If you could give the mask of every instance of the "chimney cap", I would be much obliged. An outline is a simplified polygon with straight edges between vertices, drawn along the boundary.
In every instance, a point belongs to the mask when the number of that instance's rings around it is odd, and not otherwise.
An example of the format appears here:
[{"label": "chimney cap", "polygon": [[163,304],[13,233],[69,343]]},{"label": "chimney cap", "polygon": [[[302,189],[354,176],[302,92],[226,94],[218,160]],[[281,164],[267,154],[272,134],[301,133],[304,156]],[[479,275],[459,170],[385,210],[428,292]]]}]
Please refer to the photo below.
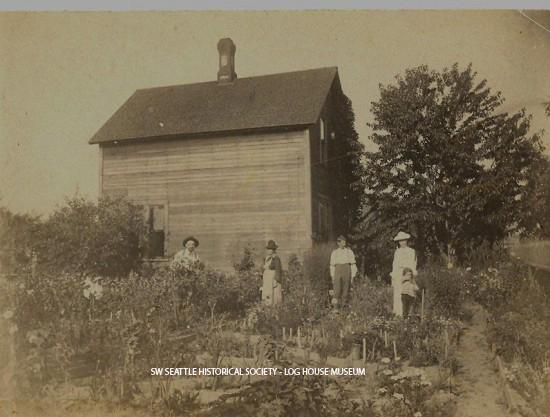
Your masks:
[{"label": "chimney cap", "polygon": [[236,51],[236,46],[232,40],[231,38],[223,38],[218,41],[217,48],[220,54],[221,53],[229,53],[234,54]]}]

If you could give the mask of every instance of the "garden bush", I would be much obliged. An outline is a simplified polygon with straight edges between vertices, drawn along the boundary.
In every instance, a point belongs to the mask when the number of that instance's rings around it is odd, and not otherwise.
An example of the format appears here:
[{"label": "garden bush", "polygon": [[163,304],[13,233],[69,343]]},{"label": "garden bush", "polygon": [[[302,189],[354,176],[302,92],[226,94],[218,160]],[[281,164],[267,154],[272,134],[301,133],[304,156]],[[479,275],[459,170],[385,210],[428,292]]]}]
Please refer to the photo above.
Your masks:
[{"label": "garden bush", "polygon": [[146,247],[145,236],[145,228],[142,208],[122,199],[101,198],[98,202],[91,202],[79,197],[67,200],[65,205],[54,211],[42,225],[37,236],[34,249],[37,251],[39,264],[42,268],[52,272],[90,273],[105,276],[125,276],[132,270],[139,270],[142,256]]},{"label": "garden bush", "polygon": [[370,280],[367,278],[356,280],[352,289],[349,304],[349,309],[365,318],[382,317],[390,317],[392,314],[392,305],[393,301],[391,288],[379,282]]},{"label": "garden bush", "polygon": [[472,296],[473,276],[471,273],[461,268],[455,268],[449,269],[440,264],[431,262],[427,264],[419,273],[417,280],[420,288],[425,290],[425,306],[429,313],[436,316],[441,316],[445,318],[455,318],[462,319],[466,318],[467,313],[464,309],[464,302]]},{"label": "garden bush", "polygon": [[[316,245],[310,250],[304,254],[303,263],[303,274],[305,279],[310,283],[311,287],[315,292],[327,294],[332,285],[330,274],[330,259],[332,251],[336,248],[336,245],[332,243],[321,243]],[[289,271],[291,268],[289,265]]]},{"label": "garden bush", "polygon": [[[238,416],[243,417],[278,417],[289,416],[312,417],[378,417],[371,403],[355,401],[351,400],[346,392],[335,382],[321,377],[303,376],[277,376],[252,383],[234,393],[224,394],[199,416],[206,417]],[[331,395],[329,387],[336,393]]]},{"label": "garden bush", "polygon": [[479,282],[476,298],[487,310],[490,314],[488,337],[490,343],[494,343],[499,352],[507,361],[517,358],[540,370],[544,368],[546,362],[550,357],[550,330],[548,326],[550,319],[550,303],[547,296],[535,279],[528,267],[513,259],[509,259],[477,273],[476,277]]},{"label": "garden bush", "polygon": [[0,269],[3,274],[15,274],[26,266],[29,266],[32,258],[32,248],[35,244],[35,240],[40,224],[40,217],[23,214],[14,214],[4,207],[0,207]]}]

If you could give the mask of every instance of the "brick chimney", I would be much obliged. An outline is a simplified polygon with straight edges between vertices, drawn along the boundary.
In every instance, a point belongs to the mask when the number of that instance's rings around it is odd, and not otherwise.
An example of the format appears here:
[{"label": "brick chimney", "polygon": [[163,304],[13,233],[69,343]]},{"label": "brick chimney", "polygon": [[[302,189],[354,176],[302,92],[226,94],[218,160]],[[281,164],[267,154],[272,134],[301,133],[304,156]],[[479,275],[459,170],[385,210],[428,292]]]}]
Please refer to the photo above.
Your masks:
[{"label": "brick chimney", "polygon": [[233,82],[237,77],[237,74],[235,72],[235,58],[236,46],[230,38],[224,38],[219,40],[217,47],[219,54],[219,68],[217,76],[218,82],[219,84],[229,83]]}]

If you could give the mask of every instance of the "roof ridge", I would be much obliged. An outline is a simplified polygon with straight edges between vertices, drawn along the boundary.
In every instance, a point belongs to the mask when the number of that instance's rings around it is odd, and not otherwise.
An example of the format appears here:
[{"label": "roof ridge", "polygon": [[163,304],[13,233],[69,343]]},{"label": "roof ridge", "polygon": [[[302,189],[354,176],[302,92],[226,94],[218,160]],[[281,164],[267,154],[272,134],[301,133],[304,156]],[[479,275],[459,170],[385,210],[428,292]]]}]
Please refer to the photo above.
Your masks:
[{"label": "roof ridge", "polygon": [[[328,66],[326,67],[322,67],[299,70],[290,71],[259,75],[237,78],[236,81],[240,81],[254,79],[264,78],[283,75],[287,75],[301,73],[318,71],[325,70],[333,70],[338,71],[338,66]],[[134,91],[137,92],[141,92],[156,89],[161,89],[178,87],[189,86],[193,85],[196,86],[204,84],[216,84],[219,82],[216,80],[211,80],[209,81],[203,81],[180,84],[174,84],[161,86],[141,88]]]}]

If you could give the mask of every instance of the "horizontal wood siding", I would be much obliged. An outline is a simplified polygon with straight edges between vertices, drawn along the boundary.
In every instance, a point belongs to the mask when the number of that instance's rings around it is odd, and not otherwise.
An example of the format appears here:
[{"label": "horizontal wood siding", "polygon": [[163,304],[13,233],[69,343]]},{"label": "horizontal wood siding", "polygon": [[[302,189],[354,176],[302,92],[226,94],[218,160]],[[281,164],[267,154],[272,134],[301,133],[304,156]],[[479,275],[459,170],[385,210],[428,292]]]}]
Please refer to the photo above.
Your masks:
[{"label": "horizontal wood siding", "polygon": [[200,241],[199,254],[206,263],[221,270],[231,268],[232,261],[239,259],[245,246],[251,247],[262,256],[267,239],[276,239],[281,247],[279,251],[285,263],[291,253],[302,253],[311,243],[304,207],[306,207],[305,154],[306,132],[300,131],[230,137],[200,138],[111,146],[103,146],[103,159],[102,192],[106,194],[127,195],[130,200],[140,204],[163,204],[167,206],[166,255],[170,256],[180,249],[182,239],[188,235],[195,235]]}]

